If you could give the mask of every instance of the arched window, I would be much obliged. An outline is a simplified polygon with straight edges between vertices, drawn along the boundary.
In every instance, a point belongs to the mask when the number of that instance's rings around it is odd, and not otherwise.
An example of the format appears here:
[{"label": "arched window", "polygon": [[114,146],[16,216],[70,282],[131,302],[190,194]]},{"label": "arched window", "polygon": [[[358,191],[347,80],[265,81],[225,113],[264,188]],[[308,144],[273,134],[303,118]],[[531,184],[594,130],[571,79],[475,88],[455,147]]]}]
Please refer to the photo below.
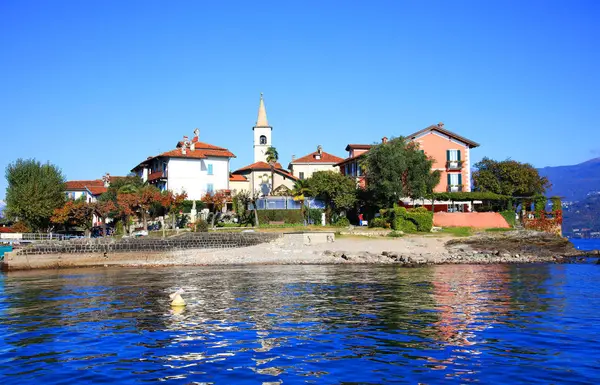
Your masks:
[{"label": "arched window", "polygon": [[266,145],[267,143],[267,139],[265,135],[261,135],[260,138],[260,144],[262,145]]}]

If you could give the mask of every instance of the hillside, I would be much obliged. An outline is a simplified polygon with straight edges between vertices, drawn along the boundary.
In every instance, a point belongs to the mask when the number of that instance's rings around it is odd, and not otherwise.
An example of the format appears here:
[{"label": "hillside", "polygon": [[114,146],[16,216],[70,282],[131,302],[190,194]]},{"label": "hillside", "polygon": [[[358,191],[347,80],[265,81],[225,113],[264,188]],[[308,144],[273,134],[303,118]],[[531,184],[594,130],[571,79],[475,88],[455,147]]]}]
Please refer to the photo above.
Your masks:
[{"label": "hillside", "polygon": [[553,186],[547,193],[548,196],[557,195],[562,197],[565,202],[581,201],[591,192],[600,191],[600,158],[596,158],[580,164],[567,166],[547,167],[539,169],[540,175],[545,176],[550,180]]},{"label": "hillside", "polygon": [[587,197],[583,200],[564,209],[563,234],[567,236],[580,237],[599,237],[599,234],[592,234],[600,232],[600,194],[594,194]]}]

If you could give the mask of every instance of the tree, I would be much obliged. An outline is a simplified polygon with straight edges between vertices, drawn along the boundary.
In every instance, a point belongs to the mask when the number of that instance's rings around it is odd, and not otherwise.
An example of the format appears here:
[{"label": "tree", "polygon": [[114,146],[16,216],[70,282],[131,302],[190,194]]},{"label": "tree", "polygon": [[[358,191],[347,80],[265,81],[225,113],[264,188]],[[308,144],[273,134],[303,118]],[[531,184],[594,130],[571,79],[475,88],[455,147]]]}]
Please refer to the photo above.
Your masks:
[{"label": "tree", "polygon": [[94,203],[89,203],[82,199],[78,200],[68,200],[62,207],[55,209],[51,221],[57,224],[75,226],[84,228],[86,236],[90,236],[90,231],[93,226],[93,215],[96,211]]},{"label": "tree", "polygon": [[[166,212],[171,216],[172,220],[172,228],[175,229],[175,218],[177,211],[179,211],[187,197],[187,194],[184,192],[180,194],[175,194],[168,190],[161,192],[160,203],[164,207]],[[163,222],[163,238],[165,235],[165,227]]]},{"label": "tree", "polygon": [[11,219],[17,219],[23,222],[34,231],[48,230],[51,223],[50,219],[56,209],[62,206],[66,199],[64,191],[65,185],[65,179],[60,169],[50,163],[42,164],[34,159],[19,159],[13,163],[9,164],[6,169],[6,177],[8,184],[6,191],[6,204],[5,215]]},{"label": "tree", "polygon": [[473,166],[477,169],[472,174],[473,179],[474,191],[486,192],[490,192],[502,195],[513,196],[530,197],[536,195],[544,194],[551,185],[549,181],[546,177],[541,177],[538,172],[531,164],[523,163],[508,159],[504,161],[496,161],[486,157]]},{"label": "tree", "polygon": [[275,147],[270,146],[265,152],[267,164],[268,162],[271,168],[271,195],[273,192],[275,187],[274,184],[274,169],[275,165],[278,161],[279,156],[277,151]]},{"label": "tree", "polygon": [[332,211],[346,210],[353,207],[357,200],[356,191],[356,184],[354,180],[335,171],[319,171],[312,174],[311,178],[308,179],[308,185],[313,194],[324,201],[326,205],[326,216],[328,223],[331,219]]},{"label": "tree", "polygon": [[257,209],[257,202],[260,197],[260,192],[258,191],[250,192],[246,190],[241,190],[235,197],[237,200],[239,205],[243,207],[244,210],[246,210],[250,204],[253,206],[254,220],[254,224],[257,228],[259,225],[259,219]]},{"label": "tree", "polygon": [[138,190],[140,211],[142,218],[144,231],[147,229],[147,215],[152,206],[157,202],[160,202],[161,198],[161,194],[159,190],[154,186],[150,185],[146,185]]},{"label": "tree", "polygon": [[308,179],[300,179],[295,181],[294,186],[291,192],[293,197],[295,201],[301,202],[301,207],[302,213],[306,220],[306,208],[304,203],[307,197],[312,197],[313,193],[310,187]]},{"label": "tree", "polygon": [[398,137],[372,147],[366,155],[361,165],[366,171],[366,190],[374,204],[382,208],[391,207],[402,197],[423,198],[432,194],[433,190],[440,180],[440,171],[432,169],[433,159],[427,157],[419,148],[418,144],[402,137]]},{"label": "tree", "polygon": [[211,227],[214,228],[215,226],[215,222],[216,218],[223,208],[227,201],[227,197],[223,191],[217,191],[211,194],[209,192],[202,197],[202,201],[208,205],[206,206],[212,206],[212,211],[213,213],[211,223]]}]

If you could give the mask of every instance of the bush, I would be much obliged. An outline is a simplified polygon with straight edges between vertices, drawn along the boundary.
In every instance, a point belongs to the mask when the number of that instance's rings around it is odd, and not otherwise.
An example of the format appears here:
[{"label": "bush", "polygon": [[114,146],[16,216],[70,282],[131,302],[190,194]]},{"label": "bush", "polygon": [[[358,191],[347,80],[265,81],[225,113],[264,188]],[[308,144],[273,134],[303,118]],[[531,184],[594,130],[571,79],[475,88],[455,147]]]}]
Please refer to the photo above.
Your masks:
[{"label": "bush", "polygon": [[344,217],[340,217],[334,224],[334,226],[341,227],[348,227],[350,224],[350,222],[348,218]]},{"label": "bush", "polygon": [[516,224],[516,213],[512,210],[507,210],[500,212],[500,213],[511,227],[514,227]]},{"label": "bush", "polygon": [[278,222],[282,221],[286,224],[304,224],[304,219],[301,210],[259,210],[257,211],[260,224],[267,224],[272,221],[276,221]]},{"label": "bush", "polygon": [[208,226],[209,228],[208,222],[205,221],[201,219],[200,219],[193,223],[192,227],[193,231],[198,232],[208,232]]},{"label": "bush", "polygon": [[[184,213],[190,213],[193,206],[193,200],[184,200],[181,205],[180,211]],[[205,209],[206,205],[203,201],[197,199],[196,204],[196,208],[197,212],[200,212],[204,207]]]},{"label": "bush", "polygon": [[422,207],[409,210],[403,207],[395,206],[391,212],[391,216],[390,221],[393,229],[397,231],[402,231],[406,233],[419,231],[420,232],[430,232],[433,226],[433,213]]},{"label": "bush", "polygon": [[399,237],[402,237],[404,234],[402,232],[396,231],[395,230],[391,232],[386,236],[395,238]]},{"label": "bush", "polygon": [[373,219],[368,222],[368,226],[371,228],[386,228],[387,226],[387,221],[382,217],[378,217]]},{"label": "bush", "polygon": [[322,214],[324,211],[320,209],[316,209],[312,208],[308,210],[308,214],[309,222],[312,222],[312,224],[319,225],[321,224],[321,220]]}]

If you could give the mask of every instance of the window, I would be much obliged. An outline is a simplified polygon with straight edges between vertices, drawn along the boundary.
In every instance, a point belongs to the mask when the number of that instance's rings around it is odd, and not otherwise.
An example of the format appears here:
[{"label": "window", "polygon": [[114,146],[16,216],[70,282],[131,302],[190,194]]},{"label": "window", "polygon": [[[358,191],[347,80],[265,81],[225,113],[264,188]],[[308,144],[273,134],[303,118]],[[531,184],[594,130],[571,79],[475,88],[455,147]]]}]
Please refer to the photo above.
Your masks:
[{"label": "window", "polygon": [[207,171],[208,175],[213,175],[213,166],[212,164],[208,164],[207,167]]},{"label": "window", "polygon": [[267,143],[267,139],[265,135],[261,135],[259,141],[260,139],[260,144],[262,145],[266,145]]},{"label": "window", "polygon": [[304,178],[304,172],[299,172],[299,179],[303,180]]},{"label": "window", "polygon": [[454,150],[447,150],[447,161],[451,161],[453,162],[460,161],[461,159],[461,157],[460,150],[452,149]]},{"label": "window", "polygon": [[208,183],[210,184],[207,184],[207,192],[208,194],[212,194],[214,191],[214,187],[212,183]]}]

